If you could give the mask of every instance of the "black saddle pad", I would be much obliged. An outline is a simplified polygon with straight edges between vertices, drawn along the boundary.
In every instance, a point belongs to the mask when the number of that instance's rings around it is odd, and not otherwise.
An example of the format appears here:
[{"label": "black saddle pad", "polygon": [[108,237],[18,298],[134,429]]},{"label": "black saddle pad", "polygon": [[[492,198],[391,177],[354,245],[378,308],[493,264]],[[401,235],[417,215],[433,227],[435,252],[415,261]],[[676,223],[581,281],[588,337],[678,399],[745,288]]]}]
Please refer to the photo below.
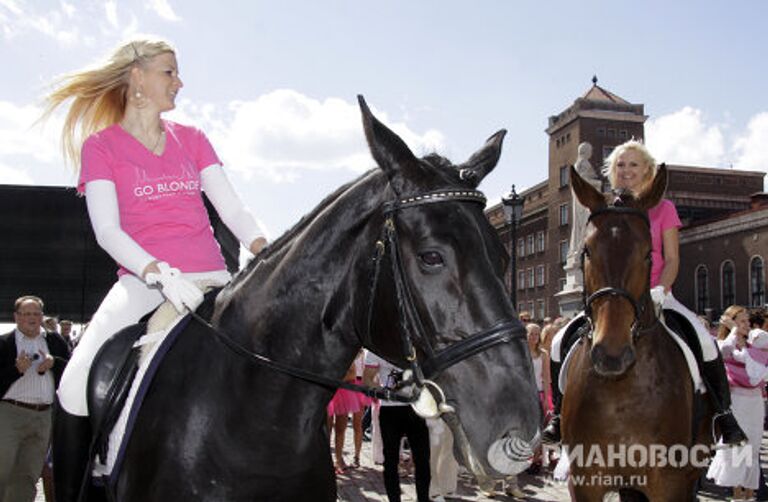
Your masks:
[{"label": "black saddle pad", "polygon": [[667,326],[673,331],[680,336],[682,340],[686,343],[693,353],[700,368],[703,360],[702,350],[697,333],[687,318],[674,310],[664,309],[664,320]]},{"label": "black saddle pad", "polygon": [[[104,343],[95,356],[88,378],[87,389],[87,401],[97,449],[95,453],[106,454],[107,438],[123,407],[138,369],[139,349],[133,349],[134,343],[146,332],[147,322],[154,312],[153,310],[138,323],[127,327],[113,335]],[[209,320],[213,312],[215,297],[222,288],[216,288],[206,294],[203,302],[196,311],[202,317]]]},{"label": "black saddle pad", "polygon": [[146,322],[141,322],[134,325],[129,326],[113,335],[102,346],[96,355],[89,374],[87,388],[87,399],[89,410],[89,415],[100,452],[103,456],[106,452],[106,438],[118,417],[129,391],[138,367],[139,351],[131,347],[146,331]]}]

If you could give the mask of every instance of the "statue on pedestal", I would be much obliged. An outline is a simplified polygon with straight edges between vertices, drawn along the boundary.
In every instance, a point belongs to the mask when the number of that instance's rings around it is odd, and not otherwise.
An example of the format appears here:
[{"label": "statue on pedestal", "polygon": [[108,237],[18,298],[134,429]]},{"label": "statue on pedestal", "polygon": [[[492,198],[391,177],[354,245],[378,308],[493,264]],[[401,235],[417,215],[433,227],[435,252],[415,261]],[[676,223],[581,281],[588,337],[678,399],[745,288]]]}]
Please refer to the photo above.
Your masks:
[{"label": "statue on pedestal", "polygon": [[[571,235],[567,260],[566,270],[571,263],[578,265],[579,257],[583,246],[584,238],[589,211],[579,203],[575,196],[572,199],[572,218]],[[578,147],[577,160],[574,167],[582,178],[600,190],[601,189],[602,181],[589,161],[592,155],[592,147],[590,143],[586,142],[582,142]]]},{"label": "statue on pedestal", "polygon": [[[583,290],[583,275],[580,269],[580,255],[582,250],[589,213],[588,209],[582,206],[574,196],[572,200],[571,223],[571,235],[569,243],[569,249],[564,269],[566,273],[566,282],[562,291],[556,294],[559,302],[561,315],[572,317],[583,309],[581,294]],[[590,183],[600,191],[602,187],[602,181],[600,175],[593,167],[589,161],[592,154],[592,146],[587,141],[578,145],[577,159],[574,167],[582,178]]]}]

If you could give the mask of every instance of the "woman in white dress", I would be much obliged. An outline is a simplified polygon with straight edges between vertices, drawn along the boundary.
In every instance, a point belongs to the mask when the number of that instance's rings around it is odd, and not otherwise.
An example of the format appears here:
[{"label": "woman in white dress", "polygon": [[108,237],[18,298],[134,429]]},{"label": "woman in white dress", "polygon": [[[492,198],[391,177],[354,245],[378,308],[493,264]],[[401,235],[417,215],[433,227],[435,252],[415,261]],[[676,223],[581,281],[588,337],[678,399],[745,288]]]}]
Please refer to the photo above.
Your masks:
[{"label": "woman in white dress", "polygon": [[749,346],[748,336],[750,331],[749,316],[746,308],[734,305],[725,310],[721,318],[718,333],[718,342],[729,376],[733,412],[737,421],[747,436],[749,442],[744,446],[734,448],[718,449],[706,475],[720,486],[733,487],[734,500],[752,500],[759,483],[760,467],[759,455],[762,437],[765,411],[762,394],[762,381],[754,386],[740,378],[737,372],[743,365],[738,362],[734,356]]}]

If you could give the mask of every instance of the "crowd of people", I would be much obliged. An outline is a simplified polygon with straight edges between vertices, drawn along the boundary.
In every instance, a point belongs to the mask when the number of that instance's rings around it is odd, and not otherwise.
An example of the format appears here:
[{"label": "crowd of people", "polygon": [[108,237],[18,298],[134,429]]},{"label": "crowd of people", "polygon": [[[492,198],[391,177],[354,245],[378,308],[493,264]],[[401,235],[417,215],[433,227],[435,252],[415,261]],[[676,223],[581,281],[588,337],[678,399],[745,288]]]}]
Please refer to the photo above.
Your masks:
[{"label": "crowd of people", "polygon": [[[96,239],[119,266],[118,279],[79,338],[74,337],[71,320],[43,319],[44,300],[32,295],[21,296],[14,305],[15,330],[0,336],[0,501],[32,501],[40,474],[50,482],[50,459],[52,455],[56,501],[77,501],[86,469],[91,435],[85,391],[88,372],[97,351],[111,334],[133,323],[167,300],[180,312],[195,309],[203,299],[200,284],[223,285],[231,279],[209,223],[202,197],[202,190],[243,246],[256,254],[268,243],[255,220],[236,195],[210,142],[201,130],[164,119],[161,115],[175,107],[176,96],[182,87],[176,51],[166,40],[137,39],[119,46],[103,64],[67,75],[48,97],[48,115],[60,107],[68,107],[62,135],[66,155],[79,175],[78,192],[84,196]],[[702,373],[712,391],[722,443],[739,448],[750,448],[757,459],[764,424],[763,391],[768,373],[768,336],[765,312],[730,306],[719,320],[717,343],[701,321],[671,295],[679,267],[679,219],[672,201],[665,200],[649,212],[653,241],[651,282],[656,303],[663,309],[675,310],[692,322],[703,352]],[[404,444],[411,455],[418,502],[439,501],[456,493],[459,468],[453,456],[451,432],[440,419],[425,421],[409,406],[393,402],[375,403],[346,390],[339,390],[328,405],[328,432],[334,437],[333,454],[338,475],[359,467],[366,409],[372,418],[373,439],[381,445],[376,459],[383,465],[384,484],[390,502],[400,501],[400,470]],[[559,440],[559,337],[577,318],[542,319],[535,323],[528,312],[519,312],[526,330],[544,422],[550,439]],[[656,163],[642,144],[633,140],[617,147],[607,160],[606,173],[612,187],[641,194],[656,173]],[[733,487],[735,499],[749,499],[759,483],[759,461],[748,467],[734,465],[735,448],[721,448],[707,473],[717,484]],[[372,353],[358,355],[344,380],[384,386],[394,386],[402,371]],[[344,436],[350,416],[354,433],[352,462],[344,458]],[[517,479],[511,476],[505,489],[510,496],[522,496]],[[529,472],[537,473],[550,460],[538,453]]]}]

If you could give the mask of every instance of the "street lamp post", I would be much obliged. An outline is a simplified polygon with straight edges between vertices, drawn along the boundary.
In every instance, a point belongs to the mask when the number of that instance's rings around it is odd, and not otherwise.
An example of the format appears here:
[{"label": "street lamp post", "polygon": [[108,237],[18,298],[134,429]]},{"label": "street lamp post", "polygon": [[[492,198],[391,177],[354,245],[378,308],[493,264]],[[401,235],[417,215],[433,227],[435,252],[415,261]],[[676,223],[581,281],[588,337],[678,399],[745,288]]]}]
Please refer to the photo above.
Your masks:
[{"label": "street lamp post", "polygon": [[502,203],[506,221],[510,228],[509,234],[511,261],[511,276],[510,299],[514,308],[517,310],[516,291],[517,290],[516,241],[517,226],[522,217],[524,199],[515,190],[515,185],[513,184],[510,192],[507,197],[502,197]]}]

